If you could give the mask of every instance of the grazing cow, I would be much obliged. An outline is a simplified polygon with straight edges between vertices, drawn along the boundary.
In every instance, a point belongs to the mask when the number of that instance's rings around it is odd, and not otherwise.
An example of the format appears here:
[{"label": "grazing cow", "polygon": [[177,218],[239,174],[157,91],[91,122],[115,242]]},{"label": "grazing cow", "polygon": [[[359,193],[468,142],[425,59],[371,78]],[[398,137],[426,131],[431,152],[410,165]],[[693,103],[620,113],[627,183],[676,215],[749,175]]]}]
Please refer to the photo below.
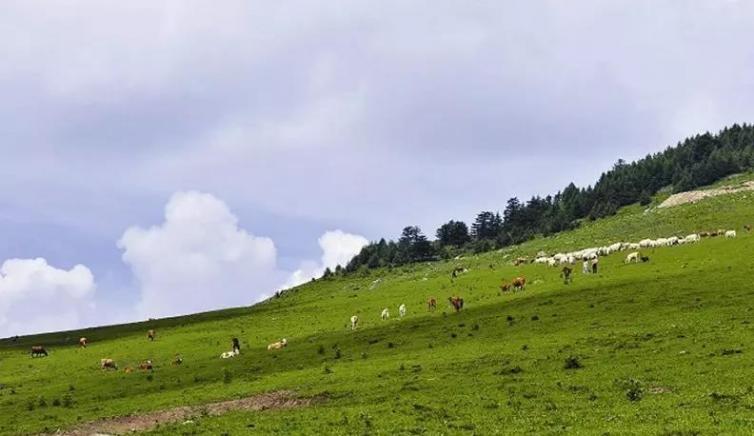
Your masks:
[{"label": "grazing cow", "polygon": [[724,233],[725,238],[735,238],[737,235],[736,231],[734,230],[729,230]]},{"label": "grazing cow", "polygon": [[240,354],[240,351],[234,350],[232,351],[227,351],[222,353],[220,357],[223,359],[233,358],[234,357]]},{"label": "grazing cow", "polygon": [[752,230],[752,226],[748,224],[744,225],[743,227],[746,232],[750,232]]},{"label": "grazing cow", "polygon": [[407,311],[405,304],[401,304],[399,307],[399,315],[401,318],[405,316],[406,314],[406,309]]},{"label": "grazing cow", "polygon": [[572,280],[571,276],[573,271],[571,268],[566,266],[562,269],[560,277],[561,276],[564,280],[564,284],[570,284]]},{"label": "grazing cow", "polygon": [[154,341],[156,336],[156,333],[154,329],[150,329],[147,333],[147,337],[150,341]]},{"label": "grazing cow", "polygon": [[143,371],[152,371],[153,369],[153,365],[151,360],[147,360],[139,364],[139,369]]},{"label": "grazing cow", "polygon": [[350,319],[351,323],[351,328],[352,330],[356,330],[358,322],[358,317],[357,315],[353,315]]},{"label": "grazing cow", "polygon": [[389,319],[389,312],[388,308],[384,308],[380,315],[382,320],[386,320]]},{"label": "grazing cow", "polygon": [[101,362],[101,369],[105,370],[106,369],[110,369],[117,370],[117,364],[115,363],[113,359],[107,358],[103,358],[105,359],[101,359],[100,364]]},{"label": "grazing cow", "polygon": [[462,298],[458,297],[449,297],[448,299],[450,303],[454,308],[456,312],[460,311],[463,307],[464,301]]},{"label": "grazing cow", "polygon": [[512,286],[514,291],[523,290],[525,290],[526,283],[526,279],[523,277],[516,277],[512,282]]},{"label": "grazing cow", "polygon": [[642,263],[650,262],[648,261],[651,259],[647,256],[641,256],[640,259]]},{"label": "grazing cow", "polygon": [[43,356],[47,357],[48,356],[48,352],[46,350],[43,346],[32,346],[31,349],[31,357],[39,357]]},{"label": "grazing cow", "polygon": [[269,350],[267,351],[272,350],[281,349],[287,346],[287,341],[284,337],[281,341],[269,344],[267,348]]},{"label": "grazing cow", "polygon": [[633,252],[626,256],[625,263],[627,264],[632,262],[637,263],[638,263],[640,254],[638,253],[640,252]]},{"label": "grazing cow", "polygon": [[504,282],[500,285],[501,293],[505,293],[511,290],[511,284],[507,283],[508,282]]},{"label": "grazing cow", "polygon": [[88,343],[88,342],[87,338],[83,337],[82,336],[79,340],[79,344],[80,348],[86,348]]},{"label": "grazing cow", "polygon": [[428,311],[434,311],[436,308],[437,302],[435,298],[434,297],[430,297],[427,302]]}]

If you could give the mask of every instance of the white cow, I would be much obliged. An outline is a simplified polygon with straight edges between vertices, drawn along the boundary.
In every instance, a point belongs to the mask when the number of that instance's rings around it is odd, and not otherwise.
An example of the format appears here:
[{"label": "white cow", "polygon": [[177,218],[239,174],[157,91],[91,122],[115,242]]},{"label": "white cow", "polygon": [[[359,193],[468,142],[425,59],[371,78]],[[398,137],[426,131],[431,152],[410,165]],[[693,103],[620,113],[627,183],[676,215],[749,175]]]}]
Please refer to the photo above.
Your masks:
[{"label": "white cow", "polygon": [[223,359],[233,358],[234,357],[240,354],[240,351],[236,349],[236,350],[231,351],[223,352],[220,357]]},{"label": "white cow", "polygon": [[388,308],[384,308],[382,312],[381,313],[381,319],[384,320],[390,319],[389,318],[389,312]]},{"label": "white cow", "polygon": [[358,322],[358,316],[354,315],[351,318],[351,326],[352,330],[356,330]]},{"label": "white cow", "polygon": [[729,230],[724,233],[725,238],[735,238],[737,235],[736,231],[734,230]]},{"label": "white cow", "polygon": [[626,257],[625,262],[625,263],[629,263],[633,262],[638,263],[639,259],[639,252],[632,252]]},{"label": "white cow", "polygon": [[399,307],[399,314],[401,318],[405,316],[406,314],[406,308],[405,304],[401,304]]}]

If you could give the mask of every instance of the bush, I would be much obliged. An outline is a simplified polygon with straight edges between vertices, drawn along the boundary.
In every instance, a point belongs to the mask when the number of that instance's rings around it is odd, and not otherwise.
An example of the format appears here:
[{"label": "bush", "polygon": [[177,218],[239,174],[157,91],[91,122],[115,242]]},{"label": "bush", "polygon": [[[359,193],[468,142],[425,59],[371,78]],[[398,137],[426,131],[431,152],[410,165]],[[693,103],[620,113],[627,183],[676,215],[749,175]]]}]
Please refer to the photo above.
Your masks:
[{"label": "bush", "polygon": [[56,398],[55,398],[52,403],[53,406],[55,407],[59,407],[61,406],[61,402],[60,399]]},{"label": "bush", "polygon": [[565,359],[564,368],[564,369],[568,370],[573,369],[579,369],[583,367],[578,357],[574,356],[569,356],[569,357]]}]

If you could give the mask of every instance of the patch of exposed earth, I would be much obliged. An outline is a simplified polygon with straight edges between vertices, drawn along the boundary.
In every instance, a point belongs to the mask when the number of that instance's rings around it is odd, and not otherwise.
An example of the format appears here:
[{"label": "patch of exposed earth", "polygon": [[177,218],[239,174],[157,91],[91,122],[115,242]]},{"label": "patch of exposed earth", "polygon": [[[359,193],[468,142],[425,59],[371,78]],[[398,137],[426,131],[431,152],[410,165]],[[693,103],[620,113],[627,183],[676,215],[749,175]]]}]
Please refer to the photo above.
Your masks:
[{"label": "patch of exposed earth", "polygon": [[286,409],[307,406],[322,400],[322,397],[304,398],[296,396],[294,392],[288,391],[277,391],[239,399],[194,406],[185,406],[137,415],[108,418],[87,423],[65,430],[59,430],[52,434],[73,436],[106,435],[114,435],[146,431],[161,425],[188,421],[199,416],[216,416],[232,411],[241,410],[258,411],[274,409]]},{"label": "patch of exposed earth", "polygon": [[688,203],[694,203],[705,198],[747,191],[754,191],[754,181],[748,181],[739,185],[725,186],[717,188],[702,190],[684,192],[672,195],[660,204],[657,208],[665,208],[672,207]]}]

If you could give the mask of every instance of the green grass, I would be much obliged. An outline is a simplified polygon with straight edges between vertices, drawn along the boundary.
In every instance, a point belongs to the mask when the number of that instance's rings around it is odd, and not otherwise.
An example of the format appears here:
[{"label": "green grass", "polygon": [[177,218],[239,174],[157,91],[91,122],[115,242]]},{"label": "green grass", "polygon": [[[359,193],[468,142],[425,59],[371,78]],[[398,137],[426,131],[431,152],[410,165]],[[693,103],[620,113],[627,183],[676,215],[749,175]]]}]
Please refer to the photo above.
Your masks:
[{"label": "green grass", "polygon": [[[248,396],[270,390],[293,389],[303,396],[324,394],[327,400],[311,407],[280,411],[234,412],[215,417],[197,417],[192,423],[161,426],[153,434],[244,434],[250,432],[286,434],[409,434],[584,433],[713,434],[754,432],[754,324],[754,263],[754,238],[740,229],[754,220],[752,194],[740,193],[668,209],[624,208],[616,217],[583,224],[578,230],[493,253],[311,283],[258,306],[86,331],[42,335],[0,344],[0,432],[8,434],[54,430],[101,418]],[[644,251],[652,258],[649,264],[623,265],[624,253],[603,258],[598,276],[575,275],[574,283],[564,286],[557,269],[539,265],[511,266],[509,259],[543,250],[554,252],[717,228],[739,229],[738,239],[708,238],[698,244]],[[144,373],[104,372],[97,367],[101,357],[112,357],[123,367],[150,358],[157,364],[151,380]],[[500,296],[499,280],[525,274],[530,284],[525,292]],[[229,349],[232,335],[242,339],[242,356],[221,361],[218,354]],[[27,347],[34,342],[49,345],[50,357],[30,359]],[[461,313],[452,313],[445,299],[451,295],[462,295],[467,305]],[[286,336],[289,348],[276,353],[266,351],[266,344]],[[424,306],[428,296],[438,297],[438,311],[429,314]],[[89,348],[79,350],[74,343],[81,334],[93,340]],[[450,270],[462,265],[471,271],[451,282]],[[351,332],[348,320],[353,313],[362,318],[359,330]],[[408,305],[408,317],[396,320],[399,303]],[[169,365],[176,352],[186,359],[180,368]],[[159,339],[148,343],[144,333],[154,326]],[[381,322],[378,314],[387,306],[394,318]]]}]

